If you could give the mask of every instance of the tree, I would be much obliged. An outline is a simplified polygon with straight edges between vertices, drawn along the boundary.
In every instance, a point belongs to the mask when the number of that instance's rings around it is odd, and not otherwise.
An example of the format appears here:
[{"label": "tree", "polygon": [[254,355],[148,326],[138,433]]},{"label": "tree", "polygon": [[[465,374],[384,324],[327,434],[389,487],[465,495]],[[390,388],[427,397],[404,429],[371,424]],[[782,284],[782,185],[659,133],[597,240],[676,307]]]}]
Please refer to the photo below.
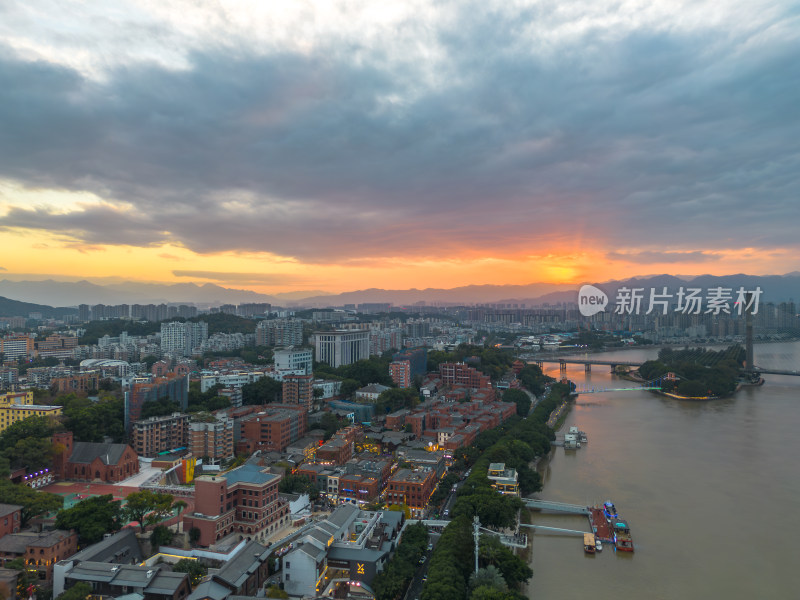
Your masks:
[{"label": "tree", "polygon": [[196,527],[192,527],[189,531],[189,541],[192,546],[195,546],[199,540],[201,536],[201,530]]},{"label": "tree", "polygon": [[53,446],[50,440],[52,434],[59,426],[58,422],[52,417],[33,416],[11,424],[0,435],[0,454],[9,460],[11,468],[27,467],[31,470],[39,470],[51,466],[53,451]]},{"label": "tree", "polygon": [[25,527],[31,518],[49,513],[60,509],[63,505],[63,498],[58,495],[35,490],[23,485],[13,484],[8,479],[0,480],[0,503],[22,505],[20,526]]},{"label": "tree", "polygon": [[157,552],[161,546],[166,545],[171,543],[173,536],[172,531],[167,527],[163,525],[157,525],[151,533],[150,538],[151,546],[154,552]]},{"label": "tree", "polygon": [[378,398],[375,409],[377,414],[381,415],[389,413],[405,408],[413,408],[419,401],[419,391],[414,388],[392,388],[381,393]]},{"label": "tree", "polygon": [[150,490],[143,490],[128,495],[126,499],[126,506],[124,510],[124,514],[129,521],[138,521],[142,532],[144,532],[146,525],[160,521],[171,513],[173,500],[173,496],[169,494],[154,493]]},{"label": "tree", "polygon": [[517,389],[508,389],[503,394],[501,399],[505,402],[514,402],[517,406],[517,415],[524,417],[527,416],[530,411],[531,403],[530,397],[524,391]]},{"label": "tree", "polygon": [[122,510],[120,501],[114,501],[111,494],[93,497],[83,500],[71,508],[61,510],[57,515],[55,524],[58,529],[74,529],[78,532],[80,546],[86,546],[101,540],[105,533],[112,533],[118,531],[121,527]]},{"label": "tree", "polygon": [[74,585],[57,596],[56,600],[85,600],[92,592],[92,588],[90,584],[83,582],[79,582]]},{"label": "tree", "polygon": [[207,573],[208,571],[207,567],[197,560],[183,558],[174,564],[172,570],[176,572],[188,573],[190,581],[192,586],[196,586]]},{"label": "tree", "polygon": [[286,591],[279,588],[278,586],[272,585],[267,588],[266,597],[269,598],[288,599],[289,595]]},{"label": "tree", "polygon": [[507,589],[507,585],[498,568],[491,564],[484,568],[481,568],[470,576],[469,586],[473,589],[483,586],[487,586],[494,589],[503,591]]},{"label": "tree", "polygon": [[265,376],[251,383],[247,384],[242,387],[242,394],[243,404],[248,405],[254,405],[271,403],[280,401],[282,397],[282,384],[270,377]]},{"label": "tree", "polygon": [[279,491],[284,493],[307,494],[309,495],[310,500],[316,500],[319,496],[319,490],[317,486],[311,482],[309,478],[303,475],[286,474],[279,484]]}]

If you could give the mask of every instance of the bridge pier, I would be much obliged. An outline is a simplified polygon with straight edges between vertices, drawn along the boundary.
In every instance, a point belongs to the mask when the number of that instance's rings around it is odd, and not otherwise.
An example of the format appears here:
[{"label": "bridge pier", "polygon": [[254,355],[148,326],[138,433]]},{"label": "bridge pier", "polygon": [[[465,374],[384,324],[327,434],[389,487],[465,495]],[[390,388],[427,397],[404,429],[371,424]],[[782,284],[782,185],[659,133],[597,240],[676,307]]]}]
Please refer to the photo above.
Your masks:
[{"label": "bridge pier", "polygon": [[560,369],[560,373],[566,373],[567,369],[567,364],[565,361],[561,360],[559,363]]},{"label": "bridge pier", "polygon": [[610,367],[610,371],[612,374],[616,372],[616,367],[619,366],[615,364],[611,364]]},{"label": "bridge pier", "polygon": [[591,371],[591,364],[587,363],[585,365],[585,371],[586,373],[590,373]]},{"label": "bridge pier", "polygon": [[535,363],[533,363],[541,369],[543,369],[543,362],[541,361],[535,361]]}]

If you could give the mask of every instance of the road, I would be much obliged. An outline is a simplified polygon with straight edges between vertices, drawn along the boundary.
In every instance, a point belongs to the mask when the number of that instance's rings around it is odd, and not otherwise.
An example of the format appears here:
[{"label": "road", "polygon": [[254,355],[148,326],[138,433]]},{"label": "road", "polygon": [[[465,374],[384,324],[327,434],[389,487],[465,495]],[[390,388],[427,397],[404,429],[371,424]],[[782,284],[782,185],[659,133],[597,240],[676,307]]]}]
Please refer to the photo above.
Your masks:
[{"label": "road", "polygon": [[[410,583],[407,591],[403,600],[416,600],[420,598],[425,579],[427,578],[427,572],[431,555],[434,550],[428,550],[424,557],[424,561],[417,569]],[[438,543],[440,536],[438,533],[429,533],[429,542],[433,544],[433,548]]]}]

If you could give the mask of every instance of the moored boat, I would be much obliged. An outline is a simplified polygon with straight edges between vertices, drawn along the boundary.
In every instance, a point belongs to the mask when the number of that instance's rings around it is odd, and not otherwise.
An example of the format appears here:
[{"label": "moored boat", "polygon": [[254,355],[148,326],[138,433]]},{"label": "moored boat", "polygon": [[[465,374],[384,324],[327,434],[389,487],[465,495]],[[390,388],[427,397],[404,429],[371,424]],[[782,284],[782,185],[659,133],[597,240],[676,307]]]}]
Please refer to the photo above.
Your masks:
[{"label": "moored boat", "polygon": [[612,502],[609,500],[604,503],[603,508],[606,518],[610,521],[618,516],[617,510]]},{"label": "moored boat", "polygon": [[612,519],[612,524],[614,532],[614,542],[616,550],[630,552],[634,552],[634,547],[629,526],[625,520],[618,518]]},{"label": "moored boat", "polygon": [[594,554],[596,550],[596,543],[594,534],[590,533],[584,533],[584,551],[588,554]]}]

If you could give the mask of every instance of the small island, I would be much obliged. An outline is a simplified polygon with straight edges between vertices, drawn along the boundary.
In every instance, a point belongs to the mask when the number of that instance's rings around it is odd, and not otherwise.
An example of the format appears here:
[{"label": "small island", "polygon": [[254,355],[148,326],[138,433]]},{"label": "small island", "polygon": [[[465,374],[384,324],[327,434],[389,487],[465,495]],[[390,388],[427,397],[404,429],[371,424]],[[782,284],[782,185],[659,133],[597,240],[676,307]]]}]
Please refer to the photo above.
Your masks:
[{"label": "small island", "polygon": [[[661,387],[660,393],[679,399],[715,399],[731,395],[743,384],[753,384],[759,382],[758,376],[753,381],[753,375],[744,370],[745,350],[741,345],[734,345],[718,351],[701,348],[686,348],[680,349],[664,348],[659,351],[658,359],[645,362],[638,370],[639,380],[645,382],[659,380]],[[674,378],[667,375],[673,374]]]}]

